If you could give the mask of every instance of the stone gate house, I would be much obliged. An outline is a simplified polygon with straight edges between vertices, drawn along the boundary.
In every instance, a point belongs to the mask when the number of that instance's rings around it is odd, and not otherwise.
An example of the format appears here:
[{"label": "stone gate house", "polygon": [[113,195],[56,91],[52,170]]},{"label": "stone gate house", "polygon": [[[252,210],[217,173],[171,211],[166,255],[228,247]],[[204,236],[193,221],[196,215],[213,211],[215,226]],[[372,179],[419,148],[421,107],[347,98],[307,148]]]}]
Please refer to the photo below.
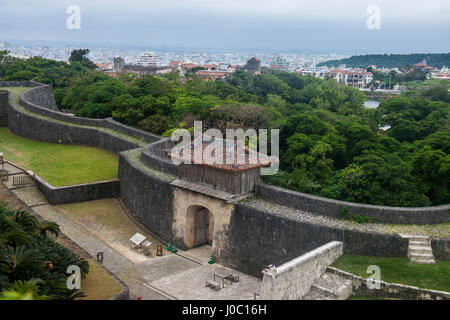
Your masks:
[{"label": "stone gate house", "polygon": [[174,187],[173,208],[173,234],[176,242],[183,243],[186,248],[191,248],[206,244],[211,244],[213,255],[220,256],[220,244],[225,241],[225,232],[229,226],[234,207],[234,203],[252,193],[260,175],[260,168],[270,166],[271,162],[268,156],[244,146],[240,146],[236,141],[208,138],[200,137],[187,145],[175,147],[165,154],[173,160],[184,161],[178,166],[179,178],[171,183]]}]

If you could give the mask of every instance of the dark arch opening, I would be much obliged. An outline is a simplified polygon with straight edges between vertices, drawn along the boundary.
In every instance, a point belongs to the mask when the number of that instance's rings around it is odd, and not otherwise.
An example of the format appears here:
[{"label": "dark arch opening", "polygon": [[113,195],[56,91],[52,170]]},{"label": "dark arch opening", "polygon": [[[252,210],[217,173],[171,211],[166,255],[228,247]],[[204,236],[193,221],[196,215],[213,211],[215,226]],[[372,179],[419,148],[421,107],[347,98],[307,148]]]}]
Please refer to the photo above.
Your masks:
[{"label": "dark arch opening", "polygon": [[213,237],[214,223],[213,214],[206,208],[202,206],[194,206],[190,209],[193,211],[194,221],[194,247],[197,247],[206,244],[212,245],[213,241]]}]

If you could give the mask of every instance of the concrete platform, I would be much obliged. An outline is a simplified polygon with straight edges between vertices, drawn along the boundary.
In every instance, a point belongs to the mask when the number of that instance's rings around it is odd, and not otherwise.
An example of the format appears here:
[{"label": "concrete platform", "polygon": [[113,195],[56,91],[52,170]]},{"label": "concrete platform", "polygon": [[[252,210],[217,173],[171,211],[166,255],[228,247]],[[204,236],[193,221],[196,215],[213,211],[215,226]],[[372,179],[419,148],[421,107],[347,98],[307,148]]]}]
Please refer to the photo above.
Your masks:
[{"label": "concrete platform", "polygon": [[148,283],[151,283],[166,277],[171,277],[175,275],[197,267],[200,265],[182,257],[178,256],[174,254],[169,254],[169,255],[152,259],[148,261],[135,264],[135,268],[143,279]]},{"label": "concrete platform", "polygon": [[[211,265],[207,264],[191,268],[188,270],[151,282],[150,285],[155,288],[166,293],[175,298],[181,300],[254,300],[254,293],[259,291],[261,286],[261,280],[257,278],[235,271],[228,269],[216,264]],[[231,285],[227,285],[218,291],[213,290],[205,285],[207,280],[214,280],[214,274],[226,270],[235,274],[239,275],[240,281]],[[222,282],[217,277],[216,282]]]}]

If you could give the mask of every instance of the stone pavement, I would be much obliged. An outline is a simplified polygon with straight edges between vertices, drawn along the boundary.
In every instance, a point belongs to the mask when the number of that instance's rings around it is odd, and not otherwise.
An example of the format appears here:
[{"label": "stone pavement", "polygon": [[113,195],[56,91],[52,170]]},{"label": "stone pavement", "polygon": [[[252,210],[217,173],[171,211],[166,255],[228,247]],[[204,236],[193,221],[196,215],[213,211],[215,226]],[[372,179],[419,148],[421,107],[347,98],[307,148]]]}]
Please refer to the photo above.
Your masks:
[{"label": "stone pavement", "polygon": [[[149,282],[150,286],[162,291],[179,300],[254,300],[254,292],[260,292],[261,280],[255,277],[251,276],[229,269],[217,264],[210,265],[205,263],[204,265],[197,265],[187,270],[163,277],[155,281]],[[206,286],[206,281],[214,280],[214,274],[219,272],[228,271],[239,276],[239,281],[232,284],[227,284],[218,291],[212,289]],[[216,277],[216,283],[222,283],[221,279]]]},{"label": "stone pavement", "polygon": [[149,283],[166,277],[170,277],[182,272],[195,268],[196,268],[200,265],[192,261],[186,259],[177,255],[171,254],[173,255],[169,255],[136,264],[135,267],[137,271],[146,282]]},{"label": "stone pavement", "polygon": [[130,291],[130,299],[135,299],[139,296],[144,299],[153,300],[166,299],[166,298],[143,285],[143,280],[136,271],[132,263],[95,236],[61,214],[58,209],[50,205],[44,205],[42,206],[34,207],[34,210],[45,219],[53,221],[59,224],[61,230],[64,234],[94,257],[100,252],[104,252],[104,260],[103,265],[112,272],[128,286]]}]

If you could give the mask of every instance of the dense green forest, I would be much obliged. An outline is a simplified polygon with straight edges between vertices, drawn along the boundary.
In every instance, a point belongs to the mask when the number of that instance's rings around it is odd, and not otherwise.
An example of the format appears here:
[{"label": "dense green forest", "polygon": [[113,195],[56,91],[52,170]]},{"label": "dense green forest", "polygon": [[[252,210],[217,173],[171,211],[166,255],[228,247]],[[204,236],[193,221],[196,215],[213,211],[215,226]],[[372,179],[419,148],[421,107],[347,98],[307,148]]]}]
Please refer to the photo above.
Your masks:
[{"label": "dense green forest", "polygon": [[348,67],[359,67],[366,68],[372,65],[376,65],[379,68],[391,68],[400,67],[406,65],[413,65],[423,61],[425,59],[427,60],[427,64],[432,67],[441,68],[445,66],[450,67],[450,53],[435,54],[429,53],[431,54],[381,54],[363,55],[353,56],[349,58],[338,60],[332,60],[319,63],[318,66],[322,66],[337,67],[344,64]]},{"label": "dense green forest", "polygon": [[[123,123],[168,137],[175,128],[191,128],[194,120],[202,120],[204,129],[214,127],[223,130],[227,128],[280,128],[280,172],[275,176],[263,177],[265,182],[303,192],[344,200],[389,206],[426,206],[450,203],[450,139],[448,82],[444,81],[409,91],[394,99],[383,102],[378,109],[364,109],[364,97],[357,89],[340,85],[335,80],[323,80],[291,73],[266,70],[260,76],[238,71],[227,81],[203,81],[195,77],[181,78],[175,73],[159,77],[122,74],[116,79],[92,70],[85,64],[75,61],[70,65],[37,58],[24,61],[3,57],[4,61],[0,66],[0,78],[11,80],[23,80],[25,76],[54,85],[57,102],[60,107],[74,110],[78,116],[98,118],[111,117]],[[391,126],[387,131],[380,130],[380,126]]]}]

